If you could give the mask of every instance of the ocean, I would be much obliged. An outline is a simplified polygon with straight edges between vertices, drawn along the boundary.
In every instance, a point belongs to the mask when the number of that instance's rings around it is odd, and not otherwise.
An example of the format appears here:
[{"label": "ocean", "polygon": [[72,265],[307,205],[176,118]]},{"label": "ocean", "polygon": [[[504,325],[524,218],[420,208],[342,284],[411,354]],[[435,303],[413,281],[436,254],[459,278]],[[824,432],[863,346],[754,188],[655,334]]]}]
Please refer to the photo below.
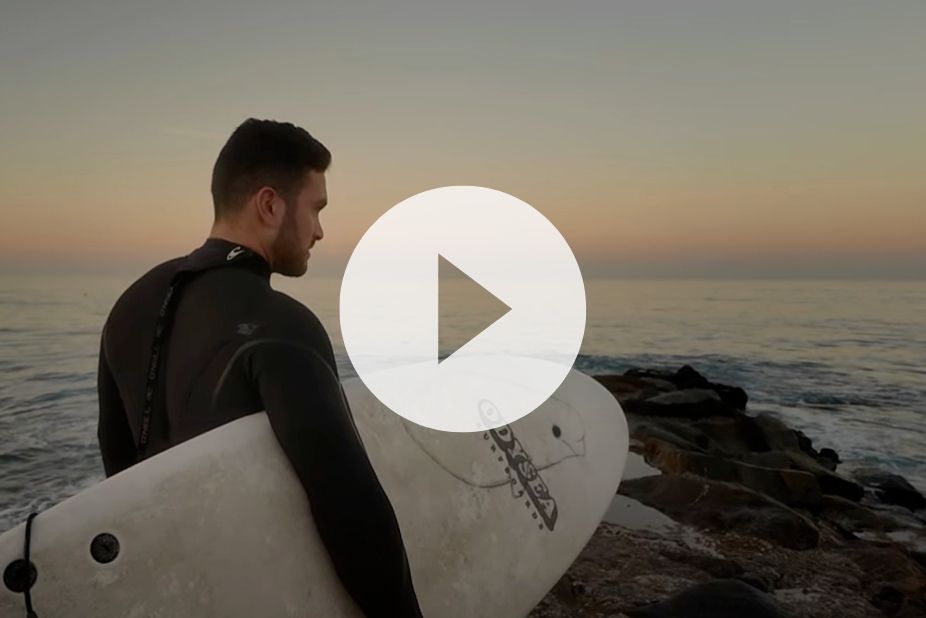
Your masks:
[{"label": "ocean", "polygon": [[[621,372],[634,366],[675,368],[687,362],[712,380],[742,386],[750,396],[749,410],[773,412],[812,438],[816,447],[834,447],[848,467],[874,465],[902,474],[923,492],[926,487],[926,282],[786,280],[587,280],[588,316],[586,334],[576,367],[589,373]],[[96,438],[96,370],[100,329],[112,304],[133,278],[110,276],[38,276],[0,275],[0,533],[23,520],[30,511],[44,509],[104,479]],[[300,279],[274,279],[274,285],[311,307],[327,327],[337,351],[342,378],[353,374],[341,343],[337,309],[339,280],[310,275]],[[441,309],[446,331],[466,337],[480,318],[462,302]]]}]

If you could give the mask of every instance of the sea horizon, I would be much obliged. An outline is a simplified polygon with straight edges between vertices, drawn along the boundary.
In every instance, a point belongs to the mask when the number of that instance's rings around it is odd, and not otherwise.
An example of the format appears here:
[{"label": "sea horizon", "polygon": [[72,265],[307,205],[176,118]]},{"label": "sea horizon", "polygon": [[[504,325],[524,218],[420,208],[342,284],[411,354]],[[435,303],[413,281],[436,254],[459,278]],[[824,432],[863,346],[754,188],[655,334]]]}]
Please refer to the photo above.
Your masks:
[{"label": "sea horizon", "polygon": [[[926,397],[926,282],[872,280],[592,278],[586,280],[588,314],[585,338],[575,366],[589,374],[621,373],[632,367],[676,368],[688,363],[713,381],[740,386],[750,395],[749,413],[770,412],[808,435],[818,447],[835,448],[848,468],[873,465],[902,475],[921,490],[926,489],[926,472],[919,463],[926,448],[926,416],[920,404]],[[0,483],[0,530],[10,526],[29,510],[46,508],[103,478],[96,440],[96,367],[100,329],[113,302],[135,277],[119,275],[21,275],[0,275],[0,393],[0,457],[7,473]],[[342,379],[354,375],[340,339],[337,278],[311,275],[298,279],[273,278],[272,285],[310,307],[324,324],[334,345]],[[479,321],[463,304],[441,311],[450,331],[468,338],[470,325]]]}]

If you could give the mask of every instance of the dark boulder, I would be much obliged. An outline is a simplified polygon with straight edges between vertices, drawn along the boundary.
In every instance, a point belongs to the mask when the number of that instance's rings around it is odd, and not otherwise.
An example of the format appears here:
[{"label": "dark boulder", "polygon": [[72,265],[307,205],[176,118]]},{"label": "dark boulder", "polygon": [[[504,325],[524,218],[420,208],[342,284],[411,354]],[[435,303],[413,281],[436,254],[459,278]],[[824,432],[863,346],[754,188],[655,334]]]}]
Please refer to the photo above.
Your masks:
[{"label": "dark boulder", "polygon": [[593,377],[623,404],[629,401],[639,400],[676,390],[675,386],[669,382],[661,380],[622,375],[597,375]]},{"label": "dark boulder", "polygon": [[619,493],[626,495],[660,511],[677,521],[706,529],[725,531],[729,530],[762,538],[787,548],[806,549],[816,547],[819,542],[819,531],[809,519],[776,500],[737,484],[710,480],[690,475],[665,474],[624,481],[619,488]]},{"label": "dark boulder", "polygon": [[870,602],[884,614],[888,616],[893,616],[898,614],[904,605],[905,599],[904,593],[893,586],[884,585],[872,595]]},{"label": "dark boulder", "polygon": [[873,489],[875,494],[882,503],[901,506],[913,511],[926,508],[926,498],[904,478],[898,475],[871,468],[858,469],[852,476],[864,485]]},{"label": "dark boulder", "polygon": [[744,410],[748,402],[748,395],[742,388],[711,382],[689,365],[685,365],[674,372],[650,369],[632,369],[625,372],[625,376],[654,379],[671,383],[680,390],[693,389],[709,389],[715,391],[723,402],[737,410]]},{"label": "dark boulder", "polygon": [[795,451],[802,450],[798,433],[790,428],[778,418],[767,413],[761,413],[754,418],[754,422],[758,430],[766,447],[760,451],[783,450],[791,450]]},{"label": "dark boulder", "polygon": [[887,615],[916,616],[926,615],[926,573],[917,562],[898,548],[892,547],[864,546],[848,550],[849,556],[865,574],[865,582],[870,602]]},{"label": "dark boulder", "polygon": [[836,451],[830,448],[821,448],[817,458],[819,463],[834,472],[841,461]]},{"label": "dark boulder", "polygon": [[685,389],[655,395],[644,399],[630,399],[622,401],[625,411],[648,416],[699,419],[717,416],[733,416],[739,414],[735,408],[722,400],[716,392],[710,389]]},{"label": "dark boulder", "polygon": [[691,474],[714,480],[736,483],[768,496],[786,504],[812,507],[820,505],[821,493],[816,477],[810,473],[786,468],[780,469],[758,466],[709,454],[694,452],[677,448],[673,445],[651,438],[645,442],[645,454],[647,463],[669,474]]},{"label": "dark boulder", "polygon": [[817,460],[803,453],[791,452],[787,454],[792,460],[792,467],[813,473],[817,477],[821,490],[825,494],[830,494],[840,496],[856,502],[860,501],[864,494],[864,490],[861,485],[834,472],[821,465]]},{"label": "dark boulder", "polygon": [[812,457],[816,458],[818,455],[817,451],[813,447],[812,440],[801,431],[795,429],[794,432],[797,436],[799,450]]},{"label": "dark boulder", "polygon": [[673,445],[683,449],[702,452],[709,450],[712,446],[710,438],[689,423],[679,421],[672,419],[656,419],[649,417],[628,414],[627,419],[631,434],[633,438],[640,441],[644,444],[648,439],[656,439]]},{"label": "dark boulder", "polygon": [[819,511],[819,517],[847,533],[856,533],[867,531],[889,532],[901,526],[888,515],[880,513],[854,502],[838,496],[824,495],[821,501],[821,507]]},{"label": "dark boulder", "polygon": [[769,450],[763,431],[754,418],[746,415],[739,414],[731,417],[719,417],[703,419],[692,423],[692,426],[707,436],[714,447],[713,451],[730,456],[737,456],[745,453],[762,452]]},{"label": "dark boulder", "polygon": [[769,595],[742,581],[735,579],[725,579],[702,584],[686,590],[661,602],[626,612],[631,618],[739,618],[746,616],[753,618],[786,618],[790,615]]}]

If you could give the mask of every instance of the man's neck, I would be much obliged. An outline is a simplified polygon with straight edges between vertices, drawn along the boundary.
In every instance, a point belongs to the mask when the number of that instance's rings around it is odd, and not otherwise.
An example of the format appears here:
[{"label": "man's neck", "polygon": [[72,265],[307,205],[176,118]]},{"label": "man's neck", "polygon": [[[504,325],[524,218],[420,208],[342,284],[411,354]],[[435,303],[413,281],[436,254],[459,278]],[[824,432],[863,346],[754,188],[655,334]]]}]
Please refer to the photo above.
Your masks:
[{"label": "man's neck", "polygon": [[242,246],[261,256],[269,264],[271,263],[269,253],[253,235],[229,225],[217,221],[213,226],[208,237],[224,240]]}]

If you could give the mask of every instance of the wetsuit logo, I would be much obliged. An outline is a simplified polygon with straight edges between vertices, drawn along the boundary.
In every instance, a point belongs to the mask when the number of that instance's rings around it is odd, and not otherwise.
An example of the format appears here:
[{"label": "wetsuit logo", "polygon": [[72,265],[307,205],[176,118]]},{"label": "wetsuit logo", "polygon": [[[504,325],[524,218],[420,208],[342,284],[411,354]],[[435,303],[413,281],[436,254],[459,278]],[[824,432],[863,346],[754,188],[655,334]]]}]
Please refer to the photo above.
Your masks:
[{"label": "wetsuit logo", "polygon": [[229,251],[226,257],[226,261],[230,261],[234,259],[243,253],[244,249],[240,246],[236,246],[236,247]]},{"label": "wetsuit logo", "polygon": [[249,336],[253,334],[260,325],[256,323],[239,323],[237,326],[237,334],[240,335]]}]

